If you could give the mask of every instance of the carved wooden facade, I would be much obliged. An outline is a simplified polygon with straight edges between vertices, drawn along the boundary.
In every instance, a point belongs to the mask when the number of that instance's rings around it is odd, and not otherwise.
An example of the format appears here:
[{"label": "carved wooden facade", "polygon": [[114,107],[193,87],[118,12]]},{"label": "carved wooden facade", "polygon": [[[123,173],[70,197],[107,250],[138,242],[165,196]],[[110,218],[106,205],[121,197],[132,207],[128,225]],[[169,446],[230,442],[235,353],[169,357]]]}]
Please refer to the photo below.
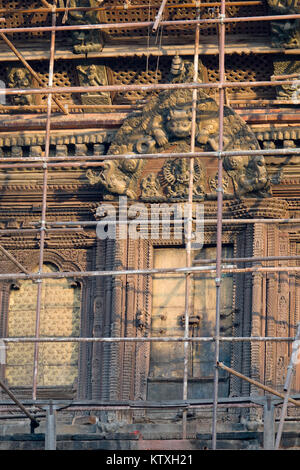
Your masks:
[{"label": "carved wooden facade", "polygon": [[[66,94],[59,99],[73,111],[67,118],[54,114],[50,145],[50,157],[97,156],[101,163],[98,170],[81,167],[49,169],[46,221],[102,221],[99,208],[108,203],[118,211],[119,196],[127,197],[128,206],[142,201],[150,214],[151,207],[164,203],[180,206],[186,201],[188,185],[187,160],[163,158],[155,160],[141,160],[133,156],[146,153],[188,152],[190,148],[191,122],[191,90],[179,90],[148,94],[142,92]],[[58,37],[57,62],[54,79],[55,86],[174,82],[192,81],[193,69],[191,58],[192,30],[187,28],[181,43],[175,30],[165,28],[163,39],[172,58],[166,55],[156,62],[151,57],[146,64],[139,47],[143,49],[146,38],[140,30],[129,32],[125,29],[102,34],[89,33]],[[164,397],[161,384],[179,384],[181,379],[180,369],[174,381],[169,374],[159,380],[150,373],[153,368],[150,343],[145,342],[82,343],[79,348],[77,378],[72,385],[55,387],[39,386],[38,396],[115,400],[143,400]],[[80,286],[80,328],[77,335],[85,337],[144,337],[169,334],[167,322],[153,323],[153,280],[151,276],[129,274],[125,275],[74,279]],[[300,218],[300,184],[299,155],[279,157],[227,157],[224,162],[224,217],[239,219],[256,218]],[[299,148],[300,136],[298,86],[250,87],[228,92],[225,113],[224,149],[246,150]],[[252,273],[233,273],[228,302],[230,307],[223,333],[229,336],[293,336],[300,319],[300,280],[298,272]],[[148,237],[99,240],[93,228],[75,226],[71,232],[46,231],[44,262],[53,264],[59,271],[94,271],[154,268],[155,250],[181,250],[185,239],[157,239]],[[227,80],[268,80],[275,76],[299,73],[299,23],[292,23],[290,28],[281,27],[280,44],[275,44],[265,25],[256,26],[261,43],[253,39],[253,23],[230,25],[229,32],[232,43],[226,66]],[[44,117],[45,96],[18,95],[0,108],[0,157],[20,158],[42,156],[45,148]],[[0,177],[0,229],[28,229],[40,221],[42,181],[42,169],[1,168]],[[299,225],[278,223],[264,224],[259,222],[224,225],[222,243],[230,248],[233,258],[300,255]],[[286,343],[233,342],[227,349],[227,364],[233,369],[282,391],[291,349]],[[218,149],[218,96],[213,91],[198,93],[196,147],[198,152]],[[215,159],[198,157],[195,161],[194,202],[203,204],[205,217],[216,218],[217,165]],[[1,234],[1,244],[31,273],[38,265],[39,235],[19,231],[10,235]],[[5,50],[0,59],[6,65],[0,72],[0,78],[13,88],[36,87],[35,81]],[[216,81],[218,77],[217,52],[209,39],[217,31],[210,25],[203,32],[209,53],[201,53],[200,81]],[[237,396],[262,393],[237,377],[220,374],[220,395]],[[1,282],[0,338],[8,335],[11,291],[15,286],[10,282]],[[47,82],[47,64],[43,45],[30,57],[42,81]],[[190,384],[196,396],[207,397],[211,392],[208,378],[190,376]],[[142,12],[120,10],[114,17],[110,10],[101,13],[101,21],[119,21],[121,17],[141,19]],[[204,235],[204,247],[213,250],[216,244],[215,225],[206,225]],[[19,272],[13,263],[1,254],[0,269],[2,273]],[[70,13],[67,24],[90,24],[93,19]],[[134,158],[121,160],[100,160],[104,154],[127,154]],[[232,16],[244,8],[250,16],[258,13],[246,5],[227,9]],[[272,261],[272,266],[300,266],[297,260]],[[184,16],[186,8],[167,12],[174,19]],[[297,372],[292,390],[300,393],[300,371]],[[134,109],[119,109],[108,112],[106,106],[125,105]],[[24,386],[15,389],[22,396],[28,396],[30,389]],[[283,2],[270,2],[268,6],[277,12]],[[194,314],[195,326],[201,331],[201,318]],[[123,58],[131,47],[138,57]],[[180,399],[180,388],[174,385],[174,397]],[[183,59],[175,55],[179,46],[183,48]],[[263,1],[259,8],[266,13],[268,5]],[[15,37],[21,49],[24,36]],[[74,0],[70,5],[91,4]],[[5,367],[1,367],[2,378],[7,378]],[[257,265],[268,266],[271,262],[261,261]],[[239,46],[241,34],[246,46]],[[181,327],[178,317],[177,333]],[[286,12],[287,4],[279,11]]]}]

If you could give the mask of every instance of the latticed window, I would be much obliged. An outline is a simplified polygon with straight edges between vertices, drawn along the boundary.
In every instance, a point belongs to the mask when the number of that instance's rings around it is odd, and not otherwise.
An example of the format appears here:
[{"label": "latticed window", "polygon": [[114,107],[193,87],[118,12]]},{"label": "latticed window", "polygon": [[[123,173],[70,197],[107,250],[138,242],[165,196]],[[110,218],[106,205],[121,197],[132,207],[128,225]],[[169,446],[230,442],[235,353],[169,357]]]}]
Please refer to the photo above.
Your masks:
[{"label": "latticed window", "polygon": [[[40,337],[75,337],[80,335],[80,285],[72,280],[66,279],[45,279],[43,283],[40,322]],[[78,343],[40,343],[38,357],[38,386],[50,387],[55,386],[72,386],[78,375]],[[31,337],[35,336],[36,299],[37,295],[37,284],[29,280],[23,280],[13,286],[10,293],[7,327],[7,337]],[[5,376],[9,386],[16,387],[32,387],[33,371],[34,343],[10,343],[7,350],[7,356]],[[55,265],[47,263],[43,267],[43,271],[49,273],[59,271]]]}]

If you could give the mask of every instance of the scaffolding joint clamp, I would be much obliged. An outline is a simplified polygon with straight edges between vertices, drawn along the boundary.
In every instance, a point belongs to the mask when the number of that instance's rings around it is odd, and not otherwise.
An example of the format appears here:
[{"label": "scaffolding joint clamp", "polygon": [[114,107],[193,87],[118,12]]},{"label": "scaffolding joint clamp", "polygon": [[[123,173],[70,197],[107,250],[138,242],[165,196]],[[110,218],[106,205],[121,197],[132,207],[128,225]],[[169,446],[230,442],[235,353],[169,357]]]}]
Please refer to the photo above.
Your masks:
[{"label": "scaffolding joint clamp", "polygon": [[219,14],[219,19],[221,24],[224,24],[224,20],[226,16],[225,14]]},{"label": "scaffolding joint clamp", "polygon": [[219,192],[224,194],[224,188],[223,187],[221,188],[217,187],[216,190],[216,192]]}]

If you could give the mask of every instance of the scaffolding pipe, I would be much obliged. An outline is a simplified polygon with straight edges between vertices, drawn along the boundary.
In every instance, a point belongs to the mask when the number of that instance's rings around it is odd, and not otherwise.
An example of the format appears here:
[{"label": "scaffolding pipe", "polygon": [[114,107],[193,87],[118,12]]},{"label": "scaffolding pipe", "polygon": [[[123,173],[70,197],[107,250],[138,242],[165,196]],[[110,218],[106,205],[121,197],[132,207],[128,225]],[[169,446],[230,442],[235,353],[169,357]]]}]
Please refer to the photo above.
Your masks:
[{"label": "scaffolding pipe", "polygon": [[[284,394],[279,392],[268,386],[264,385],[260,383],[255,380],[251,379],[240,373],[226,366],[221,362],[218,362],[217,366],[230,373],[252,384],[261,389],[279,397],[284,399],[285,395]],[[289,402],[293,403],[295,406],[300,407],[300,400],[294,400],[293,398],[289,398]]]},{"label": "scaffolding pipe", "polygon": [[[192,266],[191,249],[192,235],[193,203],[193,196],[194,186],[193,182],[194,174],[194,160],[192,157],[189,161],[189,174],[188,197],[188,206],[187,229],[185,238],[186,244],[186,264],[188,267]],[[190,273],[186,273],[185,278],[185,301],[184,324],[184,335],[188,340],[189,334],[189,322],[191,286],[191,277]],[[192,112],[191,135],[191,153],[195,152],[196,130],[197,102],[197,90],[193,88],[192,95]],[[183,385],[183,400],[186,400],[188,395],[188,375],[190,343],[186,342],[184,344]],[[198,82],[199,54],[199,50],[200,28],[197,24],[195,34],[194,59],[194,72],[193,81]],[[182,415],[183,431],[183,439],[187,439],[187,413],[185,410]],[[198,15],[200,15],[200,11],[198,11]]]},{"label": "scaffolding pipe", "polygon": [[20,263],[18,261],[14,256],[10,253],[0,244],[0,251],[11,261],[24,273],[30,276],[30,274],[28,270]]},{"label": "scaffolding pipe", "polygon": [[[89,338],[77,337],[43,337],[37,338],[33,337],[9,338],[1,338],[2,342],[9,343],[63,343],[68,342],[73,343],[103,343],[138,342],[144,343],[149,342],[161,342],[165,343],[172,342],[182,342],[186,341],[191,342],[213,342],[217,339],[214,337],[190,337],[186,338],[184,336],[180,337],[105,337],[93,337]],[[248,341],[253,342],[290,342],[294,341],[294,337],[225,337],[219,336],[219,342],[244,342]]]},{"label": "scaffolding pipe", "polygon": [[[28,275],[20,273],[12,273],[0,274],[0,281],[6,280],[47,279],[58,279],[74,277],[77,278],[114,276],[162,274],[171,273],[184,274],[190,272],[195,274],[200,273],[215,273],[217,269],[213,266],[192,266],[193,267],[151,269],[131,270],[130,269],[126,270],[88,271],[61,272],[41,273],[31,273]],[[300,266],[287,266],[265,267],[256,266],[254,267],[240,268],[228,267],[228,265],[222,265],[222,274],[247,273],[251,273],[255,274],[260,273],[269,273],[286,272],[295,273],[300,272]]]},{"label": "scaffolding pipe", "polygon": [[[49,156],[50,148],[51,115],[52,94],[49,94],[47,101],[47,119],[46,126],[45,149],[45,160],[43,168],[43,183],[42,206],[40,236],[39,265],[39,275],[43,272],[44,253],[45,243],[45,227],[46,217],[47,195],[48,171],[47,163],[46,163]],[[54,69],[55,51],[55,39],[56,33],[54,29],[51,33],[50,49],[49,72],[48,84],[50,88],[53,84]],[[36,316],[35,335],[38,339],[40,335],[40,323],[42,287],[43,288],[42,279],[39,279],[37,293]],[[39,343],[35,343],[34,352],[33,384],[32,391],[32,396],[35,401],[36,398],[37,391],[38,371]],[[56,4],[56,0],[53,0],[54,4],[52,10],[52,25],[55,26],[56,22],[56,16],[55,12]]]},{"label": "scaffolding pipe", "polygon": [[[71,156],[67,155],[62,157],[48,157],[49,165],[51,167],[52,163],[63,160],[66,166],[66,167],[71,166],[71,162],[79,160],[85,162],[88,160],[97,160],[99,162],[99,166],[102,166],[103,161],[107,160],[136,159],[167,159],[188,158],[186,159],[197,157],[206,158],[217,157],[240,156],[261,155],[281,158],[285,156],[294,155],[300,155],[300,148],[286,148],[284,149],[278,149],[240,150],[224,151],[220,152],[212,151],[203,151],[183,153],[179,152],[169,153],[141,154],[116,154],[98,155],[90,156],[86,155],[80,156]],[[0,157],[0,162],[18,162],[22,163],[27,161],[38,162],[43,162],[45,158],[41,157],[7,158]],[[18,168],[18,165],[7,165],[7,168],[14,167]]]},{"label": "scaffolding pipe", "polygon": [[[44,84],[40,78],[30,65],[22,55],[15,47],[12,43],[6,36],[5,34],[1,33],[0,32],[0,36],[3,40],[17,57],[25,67],[40,85],[43,87]],[[56,97],[53,98],[53,99],[59,108],[64,114],[68,114],[68,112]],[[52,82],[51,85],[52,87]]]},{"label": "scaffolding pipe", "polygon": [[0,386],[14,402],[24,413],[30,420],[31,426],[31,433],[33,433],[35,428],[37,428],[39,425],[35,417],[32,416],[26,409],[23,405],[15,396],[4,383],[0,380]]},{"label": "scaffolding pipe", "polygon": [[[130,85],[118,85],[84,86],[69,86],[63,87],[59,86],[55,87],[39,88],[13,88],[9,89],[5,88],[0,88],[0,94],[8,95],[45,94],[43,95],[52,94],[80,93],[105,92],[127,92],[132,91],[155,92],[159,90],[202,89],[219,89],[221,88],[221,82],[199,83],[189,83],[159,83],[147,85],[136,84]],[[290,80],[263,81],[233,82],[227,81],[222,84],[222,87],[228,88],[251,87],[264,87],[268,86],[273,87],[284,85],[300,85],[300,79],[292,79]]]},{"label": "scaffolding pipe", "polygon": [[[81,31],[88,30],[86,31],[94,30],[131,29],[152,27],[155,23],[152,21],[147,21],[145,22],[112,23],[98,24],[75,25],[61,26],[47,26],[12,28],[1,28],[0,33],[19,33],[23,32],[27,33],[61,31]],[[277,15],[245,17],[233,17],[209,19],[181,20],[161,21],[160,25],[164,27],[171,26],[195,26],[198,24],[202,24],[206,25],[209,24],[232,23],[267,21],[283,21],[293,19],[300,19],[300,14],[288,14],[286,15]]]},{"label": "scaffolding pipe", "polygon": [[[218,176],[217,199],[217,236],[216,259],[216,275],[215,279],[216,293],[215,328],[215,335],[216,339],[215,344],[215,358],[214,381],[213,398],[214,396],[213,408],[212,431],[212,449],[216,450],[217,430],[217,416],[218,394],[219,371],[217,365],[219,361],[220,347],[219,349],[220,323],[221,281],[222,277],[222,267],[221,263],[222,255],[222,228],[223,206],[223,162],[221,157],[219,155],[218,162]],[[222,84],[225,82],[225,25],[222,21],[219,26],[219,80],[220,84],[219,93],[219,133],[218,152],[222,152],[224,143],[223,141],[224,131],[224,107],[225,91]],[[222,0],[219,18],[225,19],[225,0]]]},{"label": "scaffolding pipe", "polygon": [[152,28],[152,32],[155,33],[157,30],[160,24],[162,16],[163,16],[164,10],[166,6],[167,0],[162,0],[161,5],[158,12],[156,17],[155,18],[154,24]]},{"label": "scaffolding pipe", "polygon": [[[67,11],[79,11],[83,12],[96,11],[108,11],[112,10],[117,11],[119,10],[124,11],[124,6],[119,5],[115,5],[111,6],[107,5],[103,7],[78,7],[80,6],[72,7],[58,7],[56,10],[57,13],[61,13]],[[0,9],[0,14],[7,14],[16,13],[20,14],[43,13],[49,13],[49,9],[51,12],[51,5],[47,8],[41,8],[19,9],[9,9],[11,8],[4,9]],[[255,1],[234,1],[226,2],[226,6],[256,6],[264,4],[259,0]],[[166,5],[165,8],[170,9],[195,8],[195,3],[187,3],[185,4],[174,4]],[[200,7],[207,8],[219,6],[222,4],[219,2],[209,2],[207,3],[200,3]],[[125,9],[130,10],[145,9],[145,4],[143,5],[127,5]],[[159,8],[159,4],[157,5],[150,5],[154,8]]]},{"label": "scaffolding pipe", "polygon": [[289,365],[288,367],[286,380],[284,386],[284,390],[285,392],[284,397],[284,401],[282,407],[279,425],[276,437],[275,446],[275,450],[278,450],[280,446],[281,438],[283,430],[284,423],[287,411],[288,402],[290,398],[290,394],[291,392],[293,375],[295,370],[295,354],[299,363],[298,357],[299,351],[300,328],[300,324],[299,322],[296,334],[295,339],[292,346],[292,352]]}]

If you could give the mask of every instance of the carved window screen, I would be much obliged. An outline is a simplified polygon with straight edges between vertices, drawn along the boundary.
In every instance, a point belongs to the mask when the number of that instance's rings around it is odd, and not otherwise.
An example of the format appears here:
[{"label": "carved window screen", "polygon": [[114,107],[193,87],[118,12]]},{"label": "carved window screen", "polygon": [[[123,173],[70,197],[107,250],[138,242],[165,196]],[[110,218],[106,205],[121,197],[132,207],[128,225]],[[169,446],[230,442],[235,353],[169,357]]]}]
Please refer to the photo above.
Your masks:
[{"label": "carved window screen", "polygon": [[[80,287],[73,281],[65,279],[45,279],[42,294],[41,319],[40,330],[41,336],[51,337],[66,336],[79,336],[80,330]],[[59,386],[72,386],[78,375],[78,343],[41,343],[39,349],[38,378],[38,386],[46,387]],[[25,280],[12,287],[10,295],[7,328],[7,337],[31,337],[35,335],[35,325],[37,284]],[[5,375],[9,387],[27,387],[32,386],[34,345],[26,343],[9,343],[7,350],[7,361]],[[59,270],[54,265],[46,263],[43,267],[43,272],[53,272]]]}]

